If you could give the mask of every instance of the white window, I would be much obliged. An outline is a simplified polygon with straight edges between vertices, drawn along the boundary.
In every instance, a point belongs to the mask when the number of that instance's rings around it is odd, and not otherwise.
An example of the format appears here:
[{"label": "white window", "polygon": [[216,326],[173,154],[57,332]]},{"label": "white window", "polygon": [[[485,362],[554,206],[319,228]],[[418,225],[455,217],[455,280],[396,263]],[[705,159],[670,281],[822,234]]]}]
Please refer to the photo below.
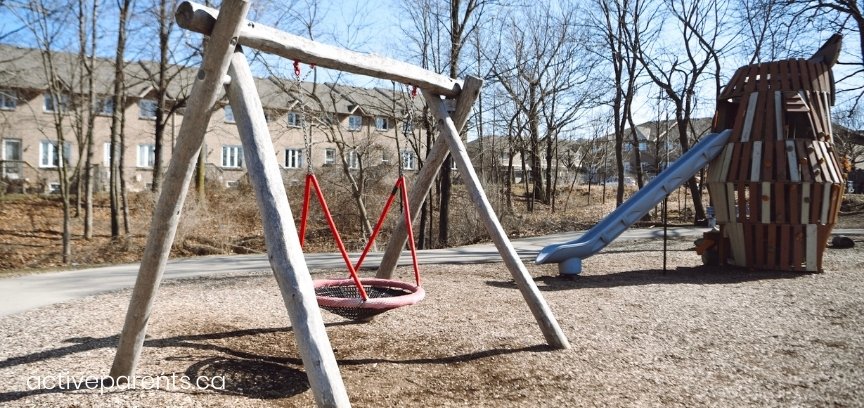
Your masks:
[{"label": "white window", "polygon": [[144,168],[152,168],[155,163],[155,145],[151,144],[139,144],[137,147],[137,166]]},{"label": "white window", "polygon": [[55,101],[54,97],[51,92],[45,92],[43,99],[43,109],[46,113],[50,112],[54,112],[60,109],[62,113],[67,110],[69,103],[69,96],[66,94],[62,94],[60,97],[60,101]]},{"label": "white window", "polygon": [[139,111],[139,119],[155,119],[158,105],[156,100],[148,99],[142,99],[138,101]]},{"label": "white window", "polygon": [[303,159],[303,149],[294,149],[290,148],[285,150],[285,168],[294,169],[301,168]]},{"label": "white window", "polygon": [[331,165],[335,164],[336,156],[336,149],[332,148],[328,148],[323,152],[325,153],[324,160],[324,165]]},{"label": "white window", "polygon": [[412,132],[414,127],[412,122],[408,121],[404,121],[406,122],[403,122],[402,129],[403,133],[407,133],[405,134]]},{"label": "white window", "polygon": [[389,130],[389,122],[387,118],[379,116],[375,118],[375,122],[376,130],[380,131],[384,131]]},{"label": "white window", "polygon": [[15,90],[5,89],[0,89],[0,110],[15,110],[17,105],[17,93]]},{"label": "white window", "polygon": [[230,105],[226,105],[224,108],[224,121],[227,123],[235,123],[235,120],[232,107]]},{"label": "white window", "polygon": [[106,142],[103,146],[103,164],[105,167],[110,169],[111,155],[111,144],[110,142]]},{"label": "white window", "polygon": [[289,112],[287,115],[287,125],[290,127],[301,127],[302,125],[302,121],[300,116],[301,115],[296,112]]},{"label": "white window", "polygon": [[[40,158],[39,165],[43,168],[49,168],[58,167],[60,164],[60,153],[56,142],[47,140],[40,142]],[[63,164],[68,165],[71,153],[71,143],[65,142],[63,150]]]},{"label": "white window", "polygon": [[358,169],[360,166],[360,161],[358,153],[353,150],[348,152],[346,159],[347,159],[349,169]]},{"label": "white window", "polygon": [[20,178],[22,169],[22,158],[21,139],[4,139],[2,147],[2,156],[3,160],[2,167],[0,167],[0,177],[7,177],[11,179],[15,179]]},{"label": "white window", "polygon": [[416,166],[416,157],[413,151],[409,150],[403,150],[401,153],[402,164],[402,168],[406,170],[415,170]]},{"label": "white window", "polygon": [[102,115],[112,115],[114,112],[114,102],[113,97],[107,97],[101,99],[96,102],[95,110],[97,114]]},{"label": "white window", "polygon": [[242,146],[234,146],[226,145],[222,147],[222,167],[231,168],[241,168],[243,165],[243,151]]},{"label": "white window", "polygon": [[648,150],[648,146],[647,142],[640,142],[639,145],[639,150],[642,151],[646,151]]},{"label": "white window", "polygon": [[350,115],[348,118],[348,130],[351,131],[357,131],[361,129],[362,123],[362,117],[358,115]]}]

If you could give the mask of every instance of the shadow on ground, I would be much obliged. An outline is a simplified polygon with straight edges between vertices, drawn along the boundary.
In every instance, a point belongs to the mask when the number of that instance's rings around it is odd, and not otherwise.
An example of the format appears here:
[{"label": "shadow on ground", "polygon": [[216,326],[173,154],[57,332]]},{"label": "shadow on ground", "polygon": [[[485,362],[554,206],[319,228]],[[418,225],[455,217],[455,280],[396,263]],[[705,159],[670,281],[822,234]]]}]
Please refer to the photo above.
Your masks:
[{"label": "shadow on ground", "polygon": [[[539,289],[545,291],[553,291],[596,288],[609,288],[658,284],[733,284],[764,280],[794,279],[811,274],[807,272],[792,272],[749,270],[731,267],[715,267],[700,266],[696,267],[680,267],[668,270],[657,269],[637,270],[618,272],[600,275],[548,276],[541,276],[534,279],[538,284]],[[485,281],[488,286],[506,288],[516,288],[515,281]]]},{"label": "shadow on ground", "polygon": [[[309,387],[300,357],[279,356],[242,350],[215,343],[223,343],[227,339],[249,336],[265,336],[273,334],[289,335],[292,331],[290,327],[250,329],[178,336],[144,341],[144,346],[151,348],[177,348],[213,352],[211,356],[195,360],[183,373],[193,384],[200,379],[206,382],[215,376],[224,378],[224,384],[210,384],[209,392],[263,399],[285,398],[305,392]],[[356,366],[381,363],[404,364],[452,364],[473,361],[508,354],[549,351],[550,347],[544,344],[518,348],[496,348],[470,353],[430,358],[393,359],[375,358],[349,359],[337,359],[339,366]],[[22,379],[25,390],[20,391],[0,392],[0,404],[38,395],[56,393],[74,393],[80,390],[98,390],[103,386],[106,394],[122,392],[130,387],[115,386],[113,378],[91,376],[86,381],[76,382],[73,378],[58,382],[49,387],[35,382],[27,384],[27,379]],[[4,368],[37,363],[99,349],[116,347],[118,335],[99,338],[85,337],[65,339],[61,342],[72,344],[35,353],[13,357],[0,361],[0,368]],[[166,384],[181,373],[138,373],[138,377],[161,378]],[[172,389],[158,389],[163,392],[190,392],[189,387],[181,390],[179,386]],[[179,352],[166,359],[172,361],[189,359]],[[359,324],[354,322],[339,322],[326,325],[329,327]],[[249,339],[254,344],[257,340]]]}]

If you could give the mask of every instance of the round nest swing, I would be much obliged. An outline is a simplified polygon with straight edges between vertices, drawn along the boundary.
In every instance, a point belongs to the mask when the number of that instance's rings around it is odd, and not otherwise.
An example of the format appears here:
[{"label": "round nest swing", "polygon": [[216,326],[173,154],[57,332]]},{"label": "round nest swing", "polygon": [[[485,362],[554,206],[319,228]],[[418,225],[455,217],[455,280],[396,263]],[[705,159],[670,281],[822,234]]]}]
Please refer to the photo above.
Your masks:
[{"label": "round nest swing", "polygon": [[374,278],[359,278],[361,283],[369,299],[363,301],[354,279],[349,279],[321,280],[314,280],[314,287],[318,302],[320,308],[348,319],[359,321],[368,321],[373,317],[389,310],[418,303],[426,296],[423,288],[409,283],[391,280]]}]

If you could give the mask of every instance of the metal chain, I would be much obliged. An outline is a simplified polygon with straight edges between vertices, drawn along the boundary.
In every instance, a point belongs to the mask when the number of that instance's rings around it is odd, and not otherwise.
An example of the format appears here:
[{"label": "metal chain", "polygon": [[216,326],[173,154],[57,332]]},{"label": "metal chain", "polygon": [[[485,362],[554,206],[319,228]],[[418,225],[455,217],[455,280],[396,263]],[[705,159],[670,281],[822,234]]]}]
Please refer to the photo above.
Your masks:
[{"label": "metal chain", "polygon": [[307,174],[312,174],[313,170],[312,163],[312,127],[307,119],[307,108],[304,102],[302,84],[315,69],[315,65],[310,63],[310,68],[305,75],[306,76],[301,77],[300,61],[295,60],[293,64],[297,91],[300,97],[299,101],[300,105],[301,116],[300,120],[303,137],[305,158],[307,171]]},{"label": "metal chain", "polygon": [[[405,96],[409,94],[409,86],[403,84],[402,92],[401,92],[405,110],[405,117],[404,117],[402,133],[406,140],[406,143],[410,145],[409,133],[410,134],[409,126],[413,126],[413,99],[416,94],[416,85],[410,92],[411,97],[409,101],[409,97]],[[403,153],[400,147],[398,132],[397,131],[396,141],[396,145],[398,157],[398,174],[400,178],[403,176],[403,170],[404,166],[403,159]]]}]

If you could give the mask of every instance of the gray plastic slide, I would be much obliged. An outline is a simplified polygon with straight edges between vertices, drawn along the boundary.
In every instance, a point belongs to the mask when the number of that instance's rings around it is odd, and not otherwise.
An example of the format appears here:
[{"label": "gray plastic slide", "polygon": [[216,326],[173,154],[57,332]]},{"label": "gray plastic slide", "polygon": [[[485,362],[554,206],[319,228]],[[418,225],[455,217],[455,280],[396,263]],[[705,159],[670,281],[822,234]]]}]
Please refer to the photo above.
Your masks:
[{"label": "gray plastic slide", "polygon": [[582,260],[598,252],[614,240],[635,222],[639,220],[664,198],[668,194],[679,187],[721,153],[732,131],[728,129],[718,133],[713,133],[705,136],[689,150],[660,174],[578,239],[569,242],[547,246],[540,251],[535,262],[538,264],[559,263],[559,272],[563,275],[576,275],[582,272]]}]

